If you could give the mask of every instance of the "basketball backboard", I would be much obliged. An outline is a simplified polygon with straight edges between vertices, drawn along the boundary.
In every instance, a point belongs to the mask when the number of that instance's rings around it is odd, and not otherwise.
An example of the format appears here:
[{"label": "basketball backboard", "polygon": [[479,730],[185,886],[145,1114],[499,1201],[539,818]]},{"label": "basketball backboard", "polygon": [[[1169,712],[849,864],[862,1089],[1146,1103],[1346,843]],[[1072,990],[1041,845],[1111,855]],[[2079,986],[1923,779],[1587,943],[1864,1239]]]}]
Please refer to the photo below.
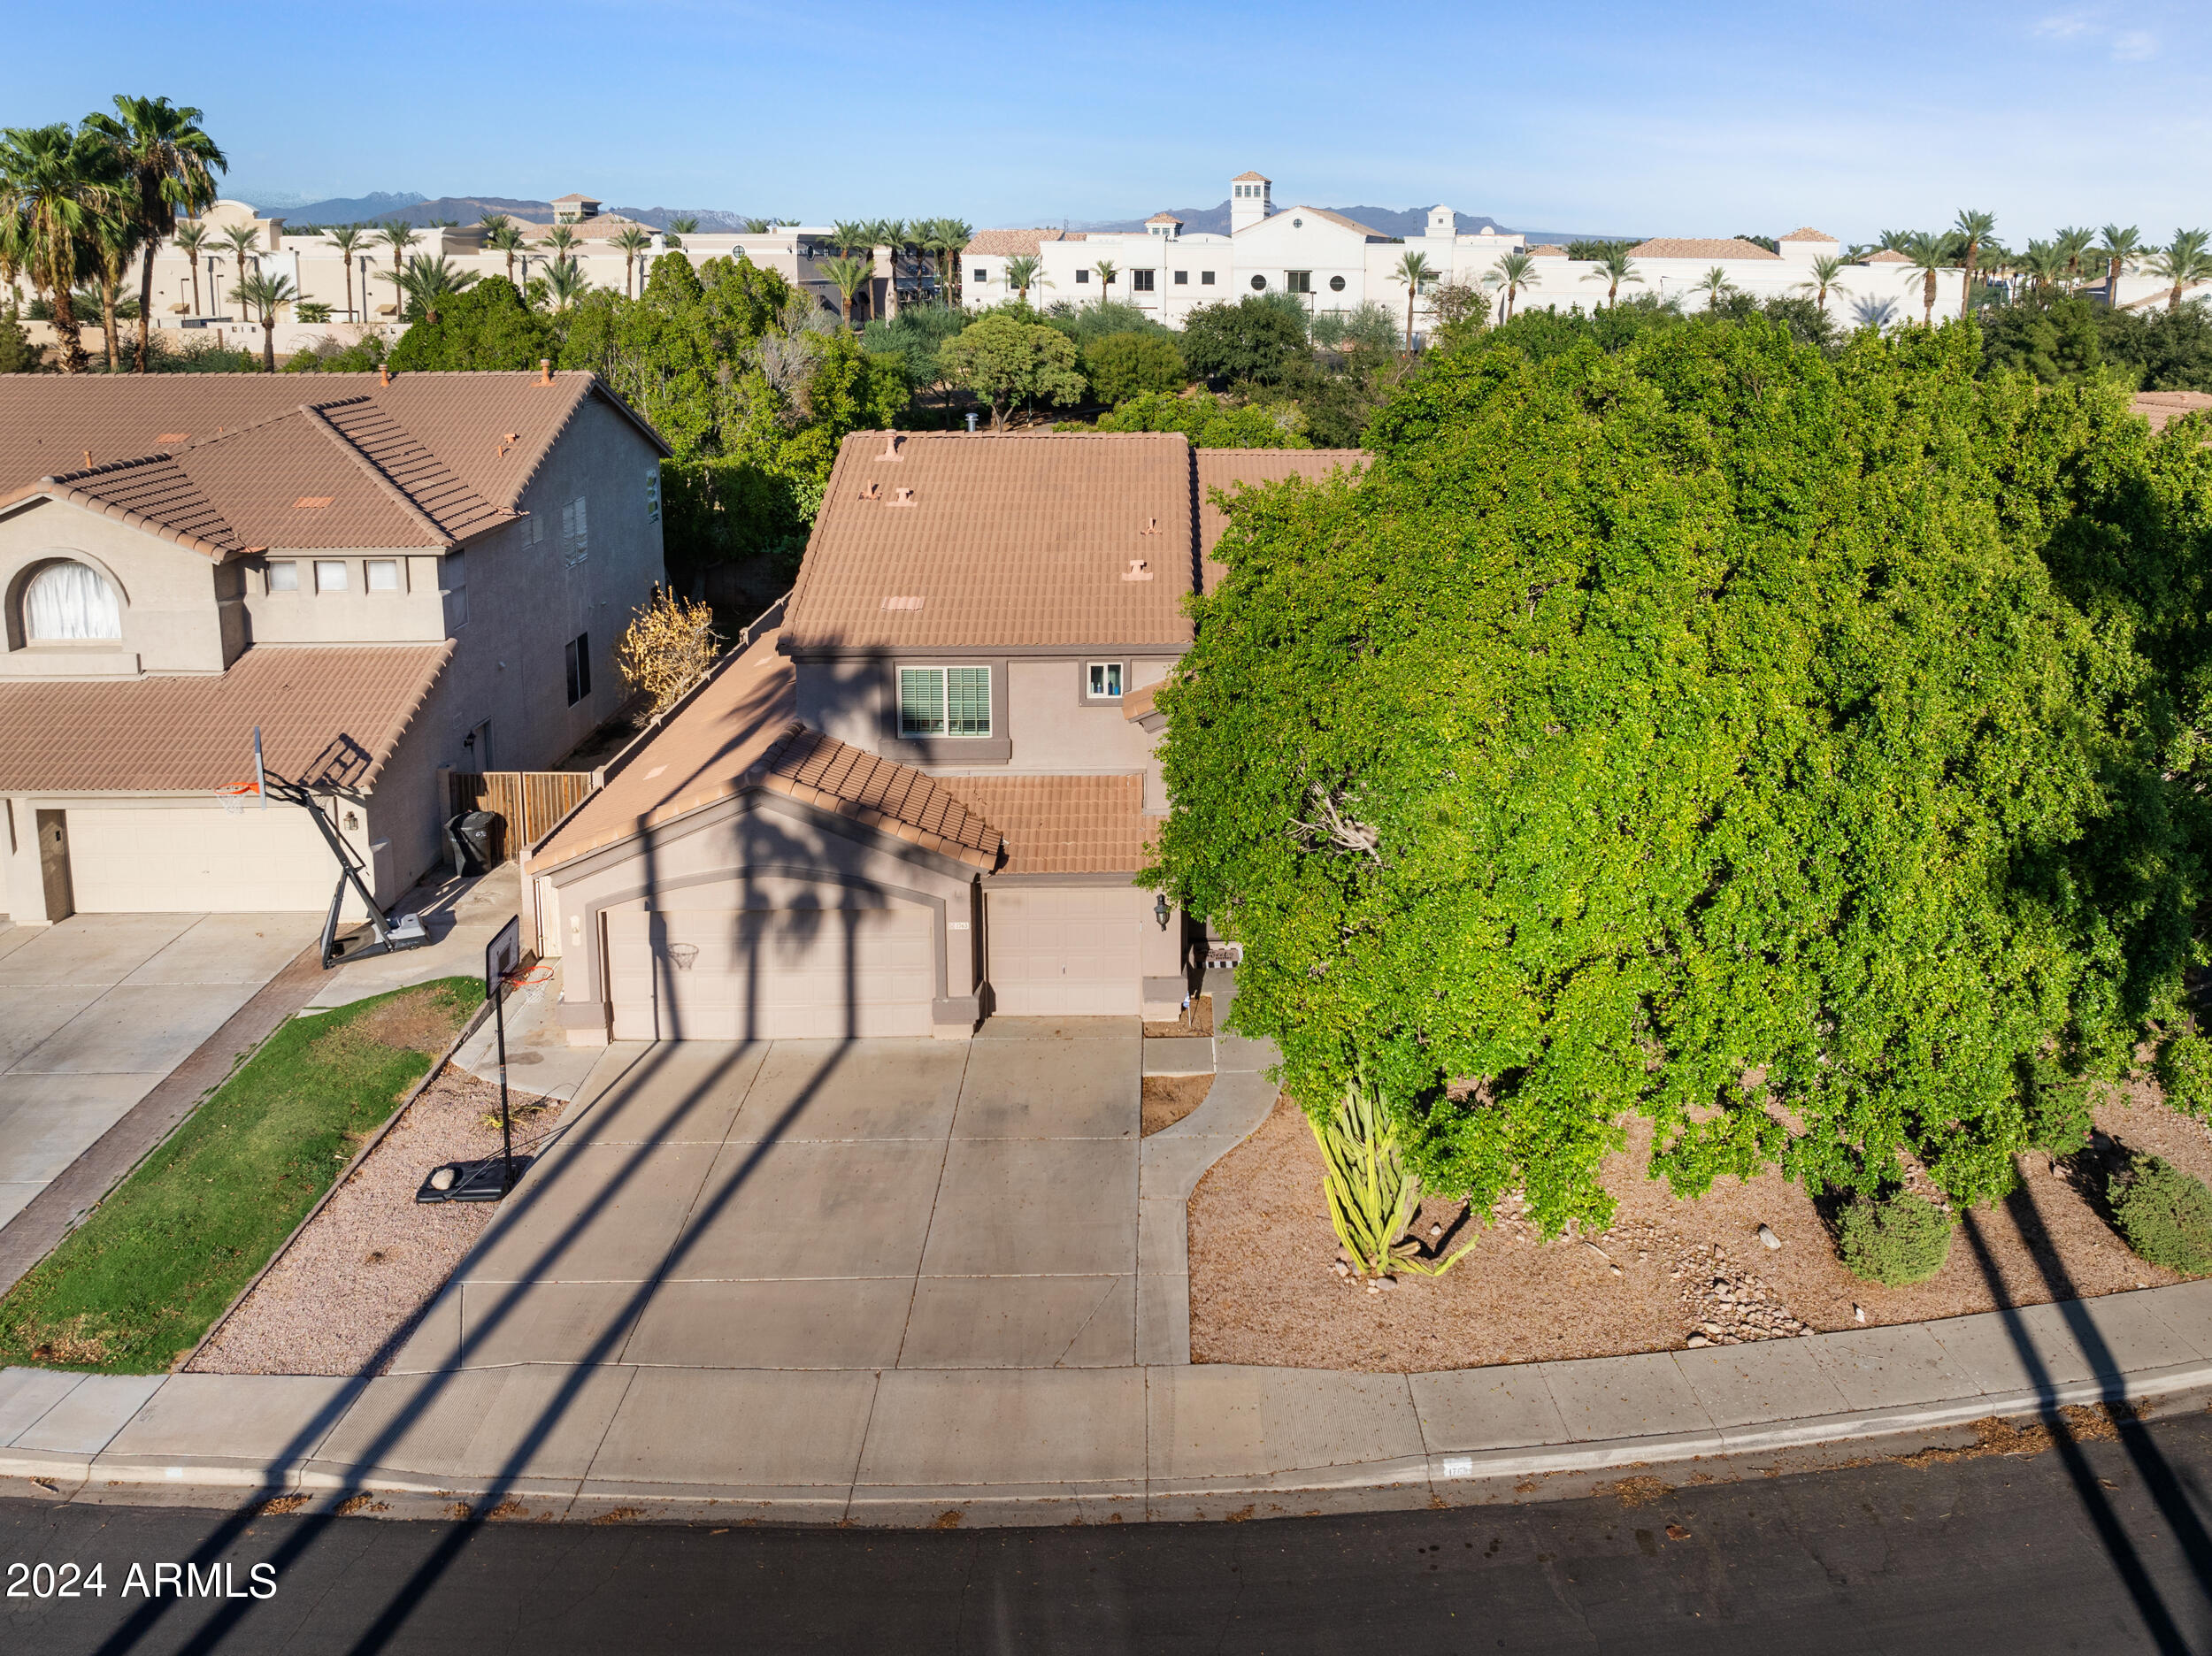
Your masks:
[{"label": "basketball backboard", "polygon": [[496,999],[503,980],[519,969],[521,957],[519,916],[511,917],[487,946],[485,959],[485,988],[488,1000]]}]

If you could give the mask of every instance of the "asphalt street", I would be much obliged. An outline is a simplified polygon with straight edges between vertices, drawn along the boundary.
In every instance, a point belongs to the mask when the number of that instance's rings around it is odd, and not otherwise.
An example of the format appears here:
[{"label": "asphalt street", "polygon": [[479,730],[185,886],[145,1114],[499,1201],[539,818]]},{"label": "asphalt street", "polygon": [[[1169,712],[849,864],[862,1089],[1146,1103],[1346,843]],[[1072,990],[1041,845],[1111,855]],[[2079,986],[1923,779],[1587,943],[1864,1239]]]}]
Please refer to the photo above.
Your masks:
[{"label": "asphalt street", "polygon": [[[365,1518],[232,1517],[189,1510],[0,1500],[0,1648],[11,1652],[2030,1652],[2212,1650],[2212,1549],[2204,1484],[2212,1466],[2212,1414],[2194,1414],[2024,1453],[1991,1453],[1678,1488],[1638,1480],[1620,1496],[1492,1507],[1242,1523],[934,1531],[424,1523]],[[124,1593],[133,1566],[153,1585],[158,1564],[227,1564],[217,1598]],[[53,1597],[73,1563],[81,1581],[99,1565],[104,1593]]]}]

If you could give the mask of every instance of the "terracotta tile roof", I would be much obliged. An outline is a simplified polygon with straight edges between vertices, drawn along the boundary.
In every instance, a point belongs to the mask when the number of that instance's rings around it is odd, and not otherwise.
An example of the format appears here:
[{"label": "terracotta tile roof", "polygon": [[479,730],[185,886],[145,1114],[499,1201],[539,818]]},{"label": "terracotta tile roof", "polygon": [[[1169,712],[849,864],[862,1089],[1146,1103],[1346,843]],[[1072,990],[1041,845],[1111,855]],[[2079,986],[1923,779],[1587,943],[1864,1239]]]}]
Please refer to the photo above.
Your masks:
[{"label": "terracotta tile roof", "polygon": [[[0,499],[73,489],[96,510],[111,510],[219,556],[250,546],[417,545],[463,539],[510,516],[554,443],[595,395],[634,420],[636,417],[589,372],[559,372],[547,387],[532,372],[403,373],[385,385],[376,374],[169,374],[151,376],[6,376],[0,379]],[[301,497],[333,497],[317,528],[293,507]],[[402,539],[348,539],[390,534],[399,519],[415,525]],[[640,420],[638,428],[665,455],[667,448]],[[41,487],[45,477],[65,479],[59,491]]]},{"label": "terracotta tile roof", "polygon": [[988,871],[999,865],[1002,845],[1001,832],[944,783],[912,767],[871,754],[795,722],[787,725],[772,748],[743,774],[743,785],[764,786]]},{"label": "terracotta tile roof", "polygon": [[1079,242],[1087,239],[1087,234],[1045,228],[987,230],[978,232],[962,251],[964,256],[1002,257],[1037,254],[1042,243],[1061,241]]},{"label": "terracotta tile roof", "polygon": [[1331,210],[1302,206],[1298,211],[1314,215],[1375,240],[1386,241],[1391,239],[1383,232]]},{"label": "terracotta tile roof", "polygon": [[0,681],[0,792],[211,794],[251,778],[251,730],[260,724],[270,770],[296,779],[326,778],[354,789],[368,789],[427,695],[452,648],[448,645],[250,648],[223,674],[143,676],[127,680]]},{"label": "terracotta tile roof", "polygon": [[[1187,644],[1192,635],[1181,601],[1194,587],[1193,500],[1187,443],[1179,433],[979,435],[864,432],[845,438],[812,532],[782,632],[785,649]],[[1146,579],[1127,579],[1138,560]]]},{"label": "terracotta tile roof", "polygon": [[1734,259],[1778,260],[1780,255],[1755,243],[1732,237],[1729,238],[1653,238],[1629,249],[1632,258]]},{"label": "terracotta tile roof", "polygon": [[777,649],[773,630],[758,634],[742,652],[725,657],[705,684],[665,720],[647,743],[532,855],[534,870],[557,866],[740,793],[745,772],[777,741],[792,720],[795,709],[795,669]]},{"label": "terracotta tile roof", "polygon": [[1132,692],[1123,698],[1122,709],[1125,721],[1137,722],[1155,711],[1159,682],[1156,682]]},{"label": "terracotta tile roof", "polygon": [[1272,182],[1267,177],[1254,171],[1248,171],[1234,178],[1232,182]]},{"label": "terracotta tile roof", "polygon": [[1893,249],[1881,249],[1870,254],[1861,262],[1866,264],[1908,264],[1911,262],[1909,257]]},{"label": "terracotta tile roof", "polygon": [[1230,517],[1211,498],[1215,489],[1233,494],[1236,487],[1275,482],[1294,476],[1320,479],[1340,469],[1364,466],[1372,457],[1363,450],[1315,449],[1303,450],[1201,448],[1193,450],[1196,487],[1202,590],[1211,594],[1226,573],[1225,566],[1214,561],[1210,554],[1227,527]]},{"label": "terracotta tile roof", "polygon": [[1163,211],[1153,216],[1146,220],[1146,224],[1181,224],[1185,221],[1171,212]]},{"label": "terracotta tile roof", "polygon": [[1837,238],[1808,225],[1778,239],[1783,242],[1838,242]]},{"label": "terracotta tile roof", "polygon": [[2212,395],[2185,391],[2137,393],[2131,399],[2131,410],[2147,419],[2154,433],[2158,432],[2173,420],[2189,414],[2212,411]]},{"label": "terracotta tile roof", "polygon": [[1556,244],[1540,244],[1526,249],[1533,257],[1565,257],[1569,256],[1567,247]]},{"label": "terracotta tile roof", "polygon": [[1133,774],[960,776],[938,778],[940,787],[957,794],[1004,835],[1004,863],[997,871],[1009,874],[1133,873],[1146,864],[1146,846],[1159,820],[1142,814],[1142,777]]}]

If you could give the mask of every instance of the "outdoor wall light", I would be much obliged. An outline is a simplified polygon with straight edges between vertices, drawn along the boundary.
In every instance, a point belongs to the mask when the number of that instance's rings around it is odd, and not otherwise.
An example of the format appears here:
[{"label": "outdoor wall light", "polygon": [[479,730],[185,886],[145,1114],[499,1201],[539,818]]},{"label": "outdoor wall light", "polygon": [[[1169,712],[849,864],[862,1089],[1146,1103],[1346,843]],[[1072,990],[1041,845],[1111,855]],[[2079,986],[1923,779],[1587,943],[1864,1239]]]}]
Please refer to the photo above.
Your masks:
[{"label": "outdoor wall light", "polygon": [[1170,905],[1164,893],[1156,894],[1154,915],[1161,929],[1164,932],[1169,925],[1171,916]]},{"label": "outdoor wall light", "polygon": [[343,822],[344,828],[349,831],[357,830],[359,824],[357,816],[353,812],[349,810],[344,814]]}]

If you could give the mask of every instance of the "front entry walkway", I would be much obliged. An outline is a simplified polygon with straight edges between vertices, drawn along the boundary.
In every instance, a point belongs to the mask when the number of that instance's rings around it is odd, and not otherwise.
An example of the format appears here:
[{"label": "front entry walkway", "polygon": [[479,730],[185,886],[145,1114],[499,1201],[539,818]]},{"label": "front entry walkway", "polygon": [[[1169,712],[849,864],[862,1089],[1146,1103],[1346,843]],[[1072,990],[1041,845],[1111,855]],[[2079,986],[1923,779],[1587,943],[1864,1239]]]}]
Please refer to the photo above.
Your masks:
[{"label": "front entry walkway", "polygon": [[999,1020],[972,1043],[895,1039],[734,1044],[694,1042],[611,1047],[584,1089],[572,1124],[506,1207],[394,1362],[394,1374],[528,1364],[582,1364],[725,1369],[1125,1368],[1139,1361],[1140,1030],[1135,1019]]}]

